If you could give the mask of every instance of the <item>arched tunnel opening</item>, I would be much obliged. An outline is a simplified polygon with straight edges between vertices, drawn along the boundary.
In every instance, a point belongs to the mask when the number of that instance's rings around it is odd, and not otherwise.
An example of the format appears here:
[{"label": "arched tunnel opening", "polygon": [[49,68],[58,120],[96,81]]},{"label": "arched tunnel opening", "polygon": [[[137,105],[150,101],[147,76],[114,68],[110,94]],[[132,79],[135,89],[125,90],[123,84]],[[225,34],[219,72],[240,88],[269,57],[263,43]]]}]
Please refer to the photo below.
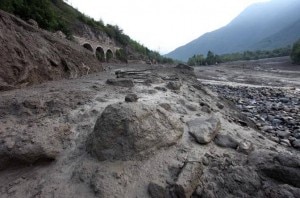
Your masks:
[{"label": "arched tunnel opening", "polygon": [[99,61],[104,62],[105,62],[105,54],[103,48],[99,47],[97,47],[96,50],[96,56]]},{"label": "arched tunnel opening", "polygon": [[83,47],[92,52],[93,52],[93,48],[92,47],[89,43],[85,43],[84,45],[83,43]]},{"label": "arched tunnel opening", "polygon": [[109,62],[113,57],[113,53],[109,48],[106,53],[106,61]]}]

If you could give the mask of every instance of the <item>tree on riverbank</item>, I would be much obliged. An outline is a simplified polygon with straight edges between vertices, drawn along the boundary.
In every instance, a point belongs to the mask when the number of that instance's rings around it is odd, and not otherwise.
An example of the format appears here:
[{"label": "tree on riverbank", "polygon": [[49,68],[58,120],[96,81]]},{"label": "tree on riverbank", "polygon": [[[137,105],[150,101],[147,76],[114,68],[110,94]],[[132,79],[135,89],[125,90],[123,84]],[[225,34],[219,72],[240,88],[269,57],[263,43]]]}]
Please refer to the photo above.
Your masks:
[{"label": "tree on riverbank", "polygon": [[[243,60],[257,60],[259,59],[270,58],[288,56],[290,55],[292,50],[290,45],[286,47],[280,48],[272,50],[261,50],[251,51],[237,52],[235,53],[218,55],[213,53],[214,52],[209,51],[206,58],[202,55],[201,54],[192,56],[193,57],[189,58],[188,63],[190,66],[211,65],[218,63],[230,62],[234,61]],[[294,53],[299,55],[294,55],[297,60],[294,60],[294,62],[300,61],[300,56],[299,58],[300,50],[300,41],[299,43],[294,45],[295,46]]]},{"label": "tree on riverbank", "polygon": [[299,64],[300,64],[300,38],[298,41],[294,43],[291,54],[291,58],[294,63]]}]

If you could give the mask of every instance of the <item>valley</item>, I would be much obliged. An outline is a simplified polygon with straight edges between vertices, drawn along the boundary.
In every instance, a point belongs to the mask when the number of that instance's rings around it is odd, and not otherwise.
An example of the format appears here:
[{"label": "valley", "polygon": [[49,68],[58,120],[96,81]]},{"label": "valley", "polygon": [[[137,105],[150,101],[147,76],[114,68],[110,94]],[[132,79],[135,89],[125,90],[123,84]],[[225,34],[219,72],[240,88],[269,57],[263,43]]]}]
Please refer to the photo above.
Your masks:
[{"label": "valley", "polygon": [[[260,62],[260,68],[266,70],[263,74],[275,80],[269,89],[264,89],[267,97],[274,98],[280,85],[280,98],[286,97],[287,102],[273,101],[288,106],[293,104],[293,110],[285,111],[287,115],[279,115],[292,118],[295,122],[286,124],[283,132],[275,125],[265,131],[258,121],[238,109],[236,101],[242,100],[242,107],[250,106],[246,103],[256,99],[256,103],[260,102],[255,95],[234,95],[247,89],[251,93],[266,87],[267,81],[255,80],[252,75],[247,76],[243,69],[256,73],[257,62],[248,61],[204,68],[200,67],[195,69],[182,65],[176,67],[167,65],[111,64],[104,64],[105,71],[74,79],[54,81],[19,89],[1,92],[0,106],[1,118],[1,134],[2,145],[0,152],[1,157],[0,190],[2,197],[22,197],[27,196],[48,197],[218,197],[230,195],[234,197],[298,197],[299,193],[299,138],[299,79],[293,75],[300,71],[291,64],[286,68],[277,63],[288,59],[268,59]],[[281,69],[277,75],[284,75],[290,83],[279,85],[271,69]],[[133,146],[126,147],[126,142],[120,143],[121,147],[113,141],[106,145],[112,136],[118,141],[130,141]],[[129,94],[136,94],[138,99],[123,101]],[[228,86],[229,80],[239,74],[243,77],[243,81],[237,78]],[[119,74],[131,76],[123,78],[116,78]],[[138,134],[145,129],[149,135]],[[254,102],[249,111],[256,109]],[[237,91],[228,87],[241,87]],[[99,129],[94,123],[102,123]],[[274,119],[281,119],[274,115]],[[292,120],[287,119],[284,123]]]}]

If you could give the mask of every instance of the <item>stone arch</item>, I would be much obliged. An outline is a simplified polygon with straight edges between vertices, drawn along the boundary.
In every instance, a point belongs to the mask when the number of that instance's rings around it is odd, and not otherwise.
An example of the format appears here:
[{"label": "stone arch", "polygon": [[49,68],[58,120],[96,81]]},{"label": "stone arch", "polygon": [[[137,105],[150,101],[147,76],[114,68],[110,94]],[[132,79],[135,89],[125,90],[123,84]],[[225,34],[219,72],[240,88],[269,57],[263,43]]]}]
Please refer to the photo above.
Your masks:
[{"label": "stone arch", "polygon": [[105,60],[105,53],[102,47],[100,46],[99,45],[96,49],[96,56],[99,61],[104,62]]},{"label": "stone arch", "polygon": [[88,43],[84,43],[82,46],[88,50],[92,52],[93,52],[93,50],[92,46]]},{"label": "stone arch", "polygon": [[106,61],[109,62],[109,60],[110,60],[114,57],[113,54],[112,50],[108,49],[106,53]]}]

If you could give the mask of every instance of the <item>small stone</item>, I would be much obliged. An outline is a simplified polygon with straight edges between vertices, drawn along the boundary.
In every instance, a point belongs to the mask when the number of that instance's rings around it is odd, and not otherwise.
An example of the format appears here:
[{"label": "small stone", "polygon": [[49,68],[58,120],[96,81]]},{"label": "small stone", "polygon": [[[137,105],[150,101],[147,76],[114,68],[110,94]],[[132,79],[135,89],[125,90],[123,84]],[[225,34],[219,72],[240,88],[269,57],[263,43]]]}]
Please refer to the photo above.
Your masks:
[{"label": "small stone", "polygon": [[291,145],[289,140],[287,139],[281,139],[280,142],[280,144],[285,146],[290,147]]},{"label": "small stone", "polygon": [[154,87],[154,89],[165,92],[168,90],[164,87]]},{"label": "small stone", "polygon": [[166,87],[172,90],[180,90],[180,89],[182,85],[179,81],[171,81],[167,83]]},{"label": "small stone", "polygon": [[5,142],[5,146],[6,146],[8,150],[10,150],[14,147],[15,143],[11,138],[7,138],[3,141]]},{"label": "small stone", "polygon": [[202,164],[206,166],[210,165],[209,164],[209,159],[208,158],[204,156],[202,159]]},{"label": "small stone", "polygon": [[287,138],[292,134],[288,131],[277,131],[276,133],[278,137],[283,138]]},{"label": "small stone", "polygon": [[201,109],[201,111],[206,113],[210,114],[211,112],[210,108],[207,106],[203,106]]},{"label": "small stone", "polygon": [[165,188],[155,183],[151,182],[150,182],[148,186],[148,193],[149,193],[151,198],[165,198],[166,196],[166,192]]},{"label": "small stone", "polygon": [[224,105],[218,102],[217,102],[216,106],[220,109],[223,109],[224,107]]},{"label": "small stone", "polygon": [[296,139],[300,139],[300,132],[298,133],[294,133],[293,135]]},{"label": "small stone", "polygon": [[271,135],[270,140],[271,140],[277,143],[281,142],[280,141],[280,139],[278,137],[272,136]]},{"label": "small stone", "polygon": [[201,186],[198,186],[195,192],[195,193],[198,197],[202,197],[203,189]]},{"label": "small stone", "polygon": [[292,142],[292,146],[297,149],[300,150],[300,139],[298,139]]},{"label": "small stone", "polygon": [[192,104],[187,104],[186,107],[188,110],[193,111],[197,111],[197,106]]},{"label": "small stone", "polygon": [[125,96],[125,101],[128,102],[137,102],[138,98],[139,97],[135,94],[129,94]]},{"label": "small stone", "polygon": [[166,110],[169,111],[171,110],[171,105],[167,103],[162,103],[158,105],[160,106]]},{"label": "small stone", "polygon": [[278,125],[282,123],[282,120],[278,119],[273,119],[271,122],[273,123],[271,124]]},{"label": "small stone", "polygon": [[247,154],[254,150],[254,146],[253,145],[250,141],[244,140],[240,142],[238,146],[237,151],[242,153]]},{"label": "small stone", "polygon": [[221,147],[228,148],[236,149],[238,146],[238,142],[230,136],[228,135],[226,135],[218,134],[214,140],[215,144]]},{"label": "small stone", "polygon": [[271,132],[273,129],[273,127],[271,126],[264,126],[260,129],[264,132]]},{"label": "small stone", "polygon": [[284,103],[288,103],[290,101],[289,98],[280,98],[280,100],[279,98],[280,102]]},{"label": "small stone", "polygon": [[39,26],[38,23],[34,20],[32,19],[30,19],[26,22],[29,22],[27,23],[35,27],[36,28],[40,27]]}]

